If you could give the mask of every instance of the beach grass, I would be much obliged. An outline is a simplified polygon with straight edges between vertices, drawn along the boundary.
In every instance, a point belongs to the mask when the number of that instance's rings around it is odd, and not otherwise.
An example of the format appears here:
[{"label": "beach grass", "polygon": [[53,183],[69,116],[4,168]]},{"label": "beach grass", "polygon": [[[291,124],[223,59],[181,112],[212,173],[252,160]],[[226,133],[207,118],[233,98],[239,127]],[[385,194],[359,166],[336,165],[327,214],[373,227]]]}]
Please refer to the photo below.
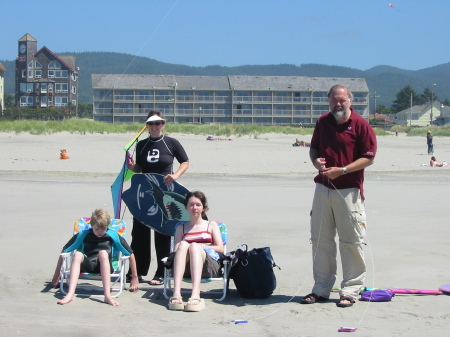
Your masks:
[{"label": "beach grass", "polygon": [[[102,134],[117,133],[134,133],[140,130],[144,126],[140,123],[128,124],[116,124],[93,121],[89,119],[65,119],[61,121],[14,120],[0,120],[0,132],[9,132],[18,134],[23,133],[27,133],[35,135],[50,134],[62,132],[67,132],[77,134],[89,134],[98,133]],[[309,128],[294,126],[274,126],[243,124],[197,124],[177,123],[179,124],[167,123],[165,130],[167,134],[173,133],[202,135],[225,136],[227,137],[232,136],[238,137],[247,136],[254,138],[258,138],[262,135],[271,133],[275,134],[312,135],[314,128]],[[373,128],[378,136],[389,135],[396,131],[405,133],[410,136],[422,136],[426,135],[427,130],[431,130],[435,136],[450,136],[450,127],[443,127],[417,128],[395,126],[388,130],[381,128]]]}]

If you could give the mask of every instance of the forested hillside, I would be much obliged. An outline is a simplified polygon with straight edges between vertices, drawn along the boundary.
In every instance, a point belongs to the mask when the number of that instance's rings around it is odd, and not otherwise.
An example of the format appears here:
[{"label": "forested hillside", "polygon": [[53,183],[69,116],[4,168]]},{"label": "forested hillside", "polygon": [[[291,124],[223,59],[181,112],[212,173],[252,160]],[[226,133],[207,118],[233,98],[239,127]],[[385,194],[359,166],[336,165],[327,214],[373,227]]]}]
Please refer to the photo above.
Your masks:
[{"label": "forested hillside", "polygon": [[[79,87],[80,103],[92,103],[91,74],[160,74],[213,76],[236,75],[286,76],[335,77],[352,77],[365,78],[372,96],[376,91],[377,105],[381,104],[390,107],[395,97],[396,93],[408,84],[417,92],[423,92],[426,87],[430,87],[435,84],[434,91],[441,101],[450,98],[450,63],[415,71],[401,69],[388,66],[378,66],[365,71],[344,67],[315,64],[304,64],[299,66],[286,64],[270,65],[247,65],[236,67],[225,67],[214,65],[203,67],[194,67],[161,62],[153,59],[125,54],[106,52],[83,52],[79,53],[61,53],[57,55],[75,55],[77,59],[77,65],[80,69],[79,74]],[[14,93],[15,69],[14,61],[1,61],[7,70],[5,77],[5,92]]]}]

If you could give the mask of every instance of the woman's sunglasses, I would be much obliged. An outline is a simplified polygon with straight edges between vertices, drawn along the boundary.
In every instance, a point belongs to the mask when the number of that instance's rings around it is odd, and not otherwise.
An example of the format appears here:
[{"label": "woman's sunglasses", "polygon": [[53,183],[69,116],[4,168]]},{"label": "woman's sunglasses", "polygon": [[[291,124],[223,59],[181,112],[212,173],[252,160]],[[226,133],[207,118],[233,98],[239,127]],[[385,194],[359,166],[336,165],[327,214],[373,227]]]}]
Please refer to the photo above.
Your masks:
[{"label": "woman's sunglasses", "polygon": [[155,126],[160,126],[160,125],[165,123],[160,122],[147,122],[146,124],[150,126],[157,125]]}]

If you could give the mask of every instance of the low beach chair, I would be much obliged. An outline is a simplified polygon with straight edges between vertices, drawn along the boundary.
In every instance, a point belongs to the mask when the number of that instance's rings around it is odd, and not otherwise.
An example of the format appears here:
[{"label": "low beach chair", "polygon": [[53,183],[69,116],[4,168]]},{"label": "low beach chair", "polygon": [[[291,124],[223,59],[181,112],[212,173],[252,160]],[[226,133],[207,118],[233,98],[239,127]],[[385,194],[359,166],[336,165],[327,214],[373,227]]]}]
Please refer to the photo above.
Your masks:
[{"label": "low beach chair", "polygon": [[[219,294],[223,295],[217,301],[223,301],[226,296],[228,287],[229,265],[229,261],[223,258],[223,273],[222,277],[212,278],[202,278],[201,283],[215,282],[222,282],[221,289],[217,290],[208,290],[207,293],[212,294]],[[165,268],[164,273],[164,279],[163,283],[164,287],[163,293],[166,299],[170,298],[168,292],[173,291],[172,286],[172,282],[174,279],[172,273],[172,269]],[[227,226],[222,222],[217,222],[220,230],[223,243],[224,247],[224,256],[226,253],[226,249],[228,233]],[[171,247],[170,251],[173,252],[174,246],[174,241],[175,239],[173,235],[171,238]],[[190,283],[190,278],[183,278],[183,282]],[[167,258],[164,258],[163,261],[167,261]]]},{"label": "low beach chair", "polygon": [[[111,278],[111,297],[118,297],[122,292],[125,286],[125,265],[130,256],[125,256],[119,251],[113,248],[111,260],[113,271],[110,276]],[[88,283],[80,283],[84,280],[101,280],[101,274],[81,273],[79,279],[77,287],[76,295],[90,297],[103,297],[103,287],[96,285],[92,282]],[[73,252],[68,253],[62,253],[60,254],[63,259],[63,263],[61,267],[60,289],[63,294],[67,294],[67,292],[64,288],[69,285],[71,263],[73,258]],[[115,231],[125,239],[126,237],[126,225],[124,221],[119,219],[111,219],[111,223],[107,228]],[[89,217],[83,217],[76,220],[73,230],[74,235],[91,228]],[[79,290],[83,290],[83,292],[79,292]]]}]

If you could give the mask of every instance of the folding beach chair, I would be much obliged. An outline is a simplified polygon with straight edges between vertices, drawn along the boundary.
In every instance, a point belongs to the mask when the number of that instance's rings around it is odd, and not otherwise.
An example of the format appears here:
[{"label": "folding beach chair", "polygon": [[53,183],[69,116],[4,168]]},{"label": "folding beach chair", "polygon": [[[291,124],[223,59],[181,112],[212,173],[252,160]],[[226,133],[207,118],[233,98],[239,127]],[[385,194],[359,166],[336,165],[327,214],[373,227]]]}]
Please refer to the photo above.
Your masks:
[{"label": "folding beach chair", "polygon": [[[110,276],[111,278],[111,297],[118,297],[122,292],[125,286],[125,265],[130,256],[124,256],[119,250],[112,248],[111,260],[113,271]],[[96,285],[92,282],[88,283],[80,283],[84,280],[101,280],[100,274],[85,273],[81,273],[79,279],[77,287],[76,295],[90,297],[103,297],[103,287]],[[60,289],[63,294],[68,294],[64,288],[64,284],[69,285],[71,263],[73,259],[74,252],[60,254],[63,259],[63,263],[61,267]],[[107,228],[115,231],[125,239],[126,237],[126,224],[123,220],[117,219],[111,219],[111,223]],[[76,220],[73,231],[74,235],[90,228],[90,217],[83,217]],[[89,293],[82,293],[78,292],[79,289],[83,289],[83,291],[89,291]],[[101,295],[97,292],[101,290]],[[93,293],[95,290],[97,293]]]},{"label": "folding beach chair", "polygon": [[[201,282],[203,283],[217,281],[222,283],[221,290],[209,290],[208,293],[213,294],[220,294],[223,296],[217,301],[221,301],[225,299],[228,287],[229,265],[229,261],[225,259],[223,261],[223,273],[222,277],[210,278],[202,278]],[[172,269],[165,268],[164,273],[164,282],[163,280],[164,288],[163,293],[166,299],[169,299],[168,290],[173,291],[172,286],[172,281],[174,280],[172,272]],[[224,256],[226,253],[227,237],[228,235],[227,226],[222,222],[217,222],[220,230],[224,248]],[[175,239],[173,235],[171,238],[171,247],[170,251],[173,252],[174,246],[174,241]],[[192,280],[189,278],[183,278],[183,282],[189,282]],[[166,258],[162,260],[166,260]]]}]

